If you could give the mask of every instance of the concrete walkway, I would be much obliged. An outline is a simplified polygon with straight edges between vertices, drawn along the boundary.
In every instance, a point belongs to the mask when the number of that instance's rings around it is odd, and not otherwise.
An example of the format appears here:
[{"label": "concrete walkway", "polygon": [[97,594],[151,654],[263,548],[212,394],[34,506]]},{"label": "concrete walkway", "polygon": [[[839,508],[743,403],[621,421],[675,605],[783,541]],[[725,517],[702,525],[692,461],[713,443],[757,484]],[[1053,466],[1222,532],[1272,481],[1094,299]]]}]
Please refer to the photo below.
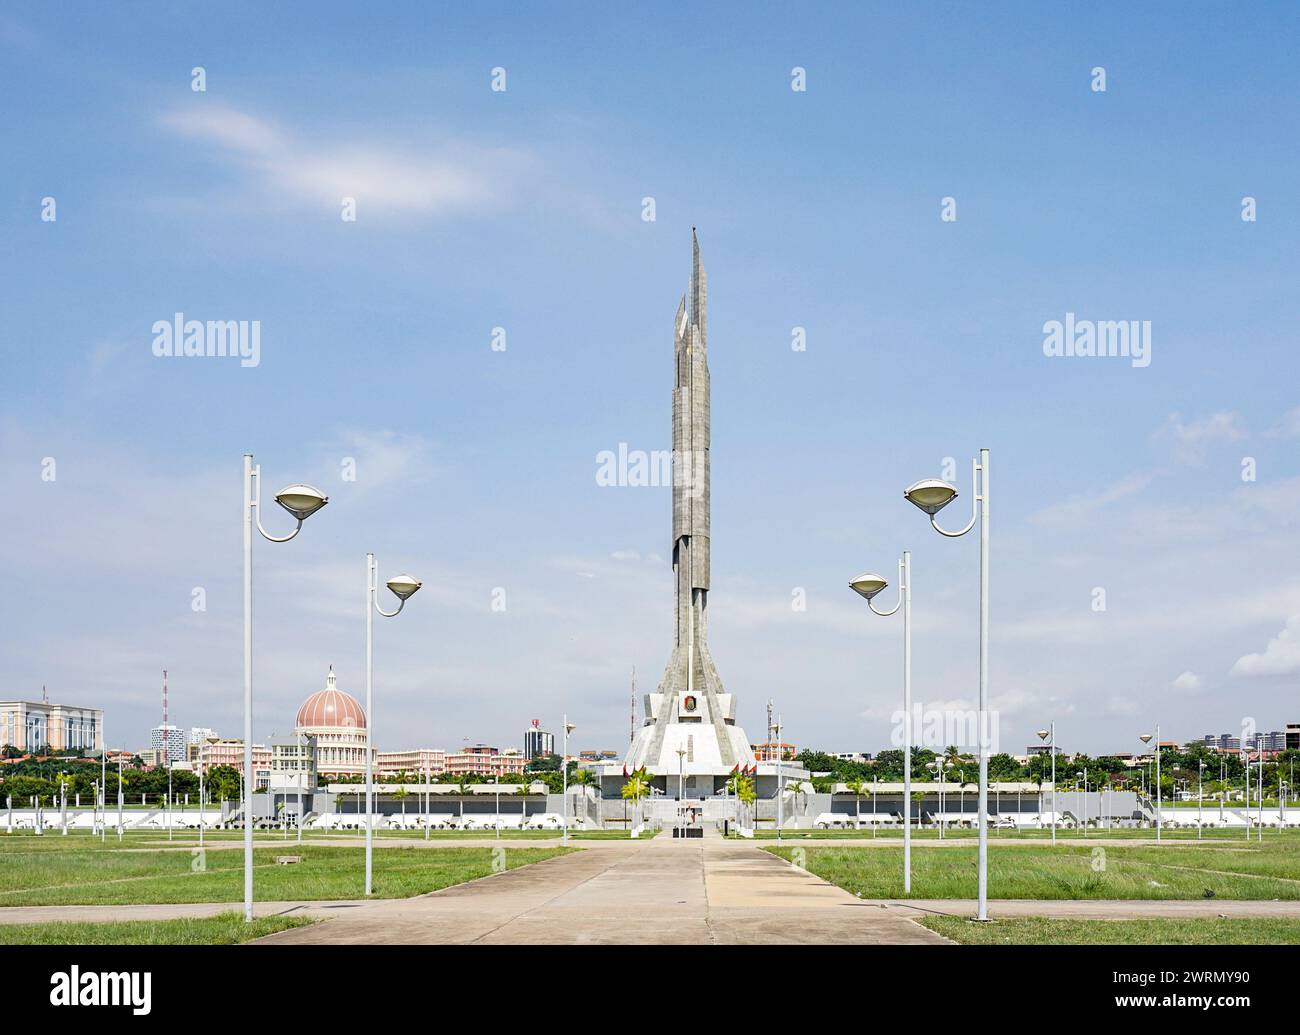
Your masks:
[{"label": "concrete walkway", "polygon": [[382,901],[337,911],[329,922],[269,936],[259,943],[534,944],[793,944],[945,943],[945,939],[921,927],[909,917],[861,900],[748,844],[714,838],[679,842],[663,834],[648,842],[591,842],[581,851],[413,899]]}]

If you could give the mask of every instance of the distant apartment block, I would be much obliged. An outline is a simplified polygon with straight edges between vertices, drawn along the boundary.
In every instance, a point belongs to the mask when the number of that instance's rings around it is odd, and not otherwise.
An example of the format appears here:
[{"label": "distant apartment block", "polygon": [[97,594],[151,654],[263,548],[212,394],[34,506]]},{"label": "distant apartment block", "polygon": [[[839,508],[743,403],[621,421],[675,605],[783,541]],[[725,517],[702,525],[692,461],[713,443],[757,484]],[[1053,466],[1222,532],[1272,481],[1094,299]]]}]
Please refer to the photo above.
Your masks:
[{"label": "distant apartment block", "polygon": [[1203,744],[1209,749],[1222,752],[1236,752],[1241,750],[1241,739],[1226,733],[1219,734],[1206,734],[1203,738]]},{"label": "distant apartment block", "polygon": [[379,776],[394,776],[404,773],[413,781],[419,782],[427,772],[430,777],[438,776],[445,772],[447,755],[445,751],[440,749],[414,749],[402,751],[377,752],[375,758],[375,771]]},{"label": "distant apartment block", "polygon": [[444,772],[448,775],[474,774],[498,778],[513,774],[522,775],[526,761],[522,753],[512,749],[503,752],[496,748],[484,745],[476,745],[459,752],[446,754]]},{"label": "distant apartment block", "polygon": [[757,761],[762,762],[790,761],[795,759],[797,752],[796,746],[789,742],[782,742],[771,741],[750,745]]},{"label": "distant apartment block", "polygon": [[[244,745],[242,740],[221,740],[215,743],[201,745],[195,760],[195,769],[207,772],[212,766],[227,766],[242,771],[244,764]],[[252,750],[255,779],[259,784],[263,784],[270,773],[273,760],[272,751],[264,745],[254,744]]]}]

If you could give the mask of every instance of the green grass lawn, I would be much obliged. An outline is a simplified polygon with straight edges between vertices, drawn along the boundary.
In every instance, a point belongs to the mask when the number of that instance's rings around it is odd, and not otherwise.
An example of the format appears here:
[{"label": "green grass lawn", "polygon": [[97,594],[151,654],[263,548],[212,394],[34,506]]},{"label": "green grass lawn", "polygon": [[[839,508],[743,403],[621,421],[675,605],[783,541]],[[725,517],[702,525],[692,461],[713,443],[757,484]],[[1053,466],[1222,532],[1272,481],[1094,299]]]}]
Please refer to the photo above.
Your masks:
[{"label": "green grass lawn", "polygon": [[[106,839],[85,830],[71,831],[66,837],[56,830],[37,836],[30,830],[19,830],[8,836],[0,829],[0,856],[7,850],[36,851],[45,850],[60,851],[72,846],[88,849],[95,847],[107,850],[129,847],[198,847],[198,830],[174,830],[170,841],[165,830],[127,830],[121,843],[111,828]],[[495,831],[429,830],[429,841],[495,840]],[[254,831],[254,842],[258,846],[291,848],[297,844],[296,831],[290,830],[287,836],[281,831]],[[627,840],[630,836],[627,830],[604,829],[600,830],[569,830],[569,840]],[[364,838],[364,830],[332,831],[303,830],[305,841],[346,841]],[[501,840],[559,841],[563,833],[558,830],[501,831]],[[374,830],[375,841],[426,841],[423,830]],[[236,830],[209,830],[204,833],[205,844],[243,844],[243,832]],[[655,832],[649,832],[641,836],[647,840]]]},{"label": "green grass lawn", "polygon": [[[428,832],[427,840],[496,839],[496,830],[439,830],[433,829]],[[513,830],[502,829],[499,834],[501,840],[559,840],[562,836],[562,830]],[[569,840],[627,840],[630,836],[628,830],[569,830]],[[374,830],[375,839],[404,840],[426,840],[426,833],[422,830]],[[334,831],[315,832],[304,829],[304,839],[356,838],[364,836],[364,830]],[[289,840],[294,840],[296,835],[291,831]]]},{"label": "green grass lawn", "polygon": [[[111,841],[104,847],[93,839],[52,838],[46,837],[0,842],[0,907],[28,905],[231,902],[243,898],[243,853],[237,849],[216,849],[204,852],[132,845],[123,849]],[[350,846],[290,845],[259,846],[254,852],[256,897],[261,901],[355,899],[363,897],[364,848]],[[380,849],[374,853],[374,890],[377,897],[396,898],[420,894],[492,874],[496,847],[427,847],[413,845]],[[548,859],[577,849],[549,846],[501,849],[505,869],[509,869]],[[303,862],[292,865],[276,865],[276,855],[302,855]]]},{"label": "green grass lawn", "polygon": [[[903,841],[902,827],[895,829],[881,829],[874,834],[868,829],[814,829],[782,830],[781,841],[837,839]],[[1100,829],[1091,827],[1086,831],[1060,827],[1057,832],[1058,839],[1139,840],[1155,839],[1155,828],[1137,829]],[[990,840],[1011,841],[1051,841],[1051,829],[1018,831],[1006,828],[990,828]],[[1203,829],[1201,839],[1244,842],[1247,837],[1243,828],[1231,829]],[[1264,841],[1290,841],[1300,850],[1300,830],[1265,829]],[[1196,829],[1173,829],[1167,826],[1160,832],[1162,840],[1197,841]],[[944,840],[974,840],[979,837],[976,829],[949,829],[944,832]],[[926,841],[939,839],[938,831],[930,827],[919,829],[913,827],[912,839]],[[776,840],[777,832],[772,829],[760,829],[755,832],[755,839]],[[1258,841],[1258,831],[1251,831],[1252,840]]]},{"label": "green grass lawn", "polygon": [[39,924],[0,924],[0,946],[25,945],[173,945],[236,944],[314,922],[302,917],[279,916],[258,918],[247,924],[239,912],[228,912],[212,918],[96,923],[62,922]]},{"label": "green grass lawn", "polygon": [[[1214,897],[1233,899],[1300,899],[1300,852],[1289,838],[1279,843],[1204,844],[1184,843],[1157,846],[1015,845],[997,845],[989,851],[989,897],[995,899],[1196,899]],[[902,848],[766,846],[765,850],[790,861],[796,851],[806,854],[807,870],[865,899],[902,898]],[[943,848],[922,845],[913,850],[912,898],[972,898],[976,896],[977,859],[975,845]]]},{"label": "green grass lawn", "polygon": [[1227,918],[1108,920],[1040,918],[1018,918],[979,923],[957,917],[931,916],[921,921],[927,928],[962,944],[991,945],[1017,944],[1196,945],[1300,944],[1300,919],[1272,918]]}]

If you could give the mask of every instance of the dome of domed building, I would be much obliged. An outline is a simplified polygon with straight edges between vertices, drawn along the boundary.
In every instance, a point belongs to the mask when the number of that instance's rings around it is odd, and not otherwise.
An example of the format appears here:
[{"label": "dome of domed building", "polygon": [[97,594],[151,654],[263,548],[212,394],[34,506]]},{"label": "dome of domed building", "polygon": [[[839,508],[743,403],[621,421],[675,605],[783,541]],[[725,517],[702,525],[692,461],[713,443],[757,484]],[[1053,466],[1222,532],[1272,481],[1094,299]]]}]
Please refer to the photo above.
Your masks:
[{"label": "dome of domed building", "polygon": [[364,710],[356,699],[346,692],[338,689],[336,677],[331,665],[328,675],[326,687],[307,698],[297,712],[296,726],[300,729],[313,728],[366,728],[366,719]]},{"label": "dome of domed building", "polygon": [[352,775],[364,773],[366,752],[369,748],[365,713],[357,699],[337,687],[337,679],[331,665],[325,688],[314,693],[305,700],[297,712],[295,734],[314,738],[317,772],[323,775]]}]

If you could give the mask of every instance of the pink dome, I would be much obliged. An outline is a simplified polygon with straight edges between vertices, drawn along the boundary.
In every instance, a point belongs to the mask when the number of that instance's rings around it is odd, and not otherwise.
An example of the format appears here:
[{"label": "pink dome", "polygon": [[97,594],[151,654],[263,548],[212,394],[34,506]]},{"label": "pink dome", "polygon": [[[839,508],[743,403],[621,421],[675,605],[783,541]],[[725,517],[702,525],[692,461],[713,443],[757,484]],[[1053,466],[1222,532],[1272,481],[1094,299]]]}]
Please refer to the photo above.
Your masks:
[{"label": "pink dome", "polygon": [[331,666],[327,679],[327,687],[313,694],[302,704],[297,713],[296,726],[300,728],[334,727],[365,729],[367,724],[365,714],[358,701],[349,694],[337,688],[335,675]]}]

